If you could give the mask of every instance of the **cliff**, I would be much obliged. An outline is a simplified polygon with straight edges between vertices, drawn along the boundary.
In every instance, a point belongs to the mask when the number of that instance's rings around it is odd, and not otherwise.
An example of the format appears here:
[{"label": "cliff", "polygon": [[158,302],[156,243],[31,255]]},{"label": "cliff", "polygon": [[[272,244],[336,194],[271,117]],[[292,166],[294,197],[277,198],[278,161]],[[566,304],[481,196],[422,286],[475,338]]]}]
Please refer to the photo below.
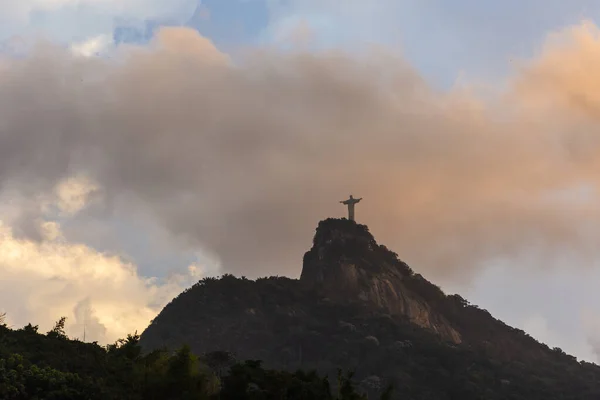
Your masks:
[{"label": "cliff", "polygon": [[408,265],[400,261],[395,253],[391,252],[384,246],[378,244],[365,225],[360,225],[345,219],[329,219],[319,223],[314,239],[312,248],[304,255],[303,266],[300,282],[306,286],[316,289],[320,294],[335,301],[352,302],[362,302],[370,309],[398,316],[404,316],[417,325],[431,330],[447,340],[457,343],[461,343],[461,335],[447,319],[433,309],[422,296],[405,285],[407,279],[417,279]]}]

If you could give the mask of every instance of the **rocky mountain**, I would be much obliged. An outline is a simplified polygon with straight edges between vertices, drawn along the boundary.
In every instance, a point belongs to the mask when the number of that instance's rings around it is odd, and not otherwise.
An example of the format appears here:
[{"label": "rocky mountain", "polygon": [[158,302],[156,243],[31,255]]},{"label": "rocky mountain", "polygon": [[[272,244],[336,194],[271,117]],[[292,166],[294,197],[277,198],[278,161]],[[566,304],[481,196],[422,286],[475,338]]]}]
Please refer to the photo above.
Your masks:
[{"label": "rocky mountain", "polygon": [[600,399],[600,366],[580,361],[558,349],[551,349],[519,330],[508,326],[457,295],[445,295],[439,288],[415,272],[394,253],[376,242],[366,226],[344,219],[329,219],[319,222],[311,249],[304,256],[302,274],[299,280],[277,277],[250,280],[226,275],[219,279],[204,279],[180,295],[164,308],[142,335],[140,343],[147,349],[167,347],[175,348],[188,343],[196,354],[220,350],[230,355],[229,359],[259,359],[272,368],[297,369],[316,369],[319,373],[332,374],[339,368],[354,371],[357,384],[370,395],[377,395],[389,384],[393,384],[399,399]]},{"label": "rocky mountain", "polygon": [[432,308],[421,294],[411,289],[404,282],[416,278],[409,266],[398,260],[397,255],[377,243],[366,227],[347,220],[328,220],[320,224],[317,230],[312,248],[305,254],[300,282],[308,287],[317,289],[321,295],[336,301],[358,301],[363,303],[375,312],[383,312],[396,316],[404,316],[417,325],[431,330],[439,334],[442,338],[455,343],[461,343],[461,335],[444,316]]}]

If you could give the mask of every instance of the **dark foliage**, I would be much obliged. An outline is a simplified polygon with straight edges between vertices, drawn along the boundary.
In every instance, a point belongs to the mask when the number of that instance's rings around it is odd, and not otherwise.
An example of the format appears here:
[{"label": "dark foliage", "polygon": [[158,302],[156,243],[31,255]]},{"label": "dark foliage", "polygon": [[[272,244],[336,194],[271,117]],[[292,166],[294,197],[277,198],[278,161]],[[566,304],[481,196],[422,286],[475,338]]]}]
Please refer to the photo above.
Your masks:
[{"label": "dark foliage", "polygon": [[[49,400],[146,400],[200,400],[204,399],[239,400],[278,400],[282,399],[299,400],[364,400],[364,396],[357,394],[348,377],[340,375],[340,385],[345,389],[334,397],[327,379],[313,372],[289,372],[264,369],[259,361],[232,362],[232,356],[224,352],[218,352],[196,357],[186,345],[173,352],[161,349],[143,355],[136,334],[104,348],[97,345],[71,340],[61,333],[65,322],[62,318],[47,335],[42,335],[31,325],[19,330],[12,330],[0,324],[0,400],[44,399]],[[210,364],[229,365],[227,373],[220,376]]]}]

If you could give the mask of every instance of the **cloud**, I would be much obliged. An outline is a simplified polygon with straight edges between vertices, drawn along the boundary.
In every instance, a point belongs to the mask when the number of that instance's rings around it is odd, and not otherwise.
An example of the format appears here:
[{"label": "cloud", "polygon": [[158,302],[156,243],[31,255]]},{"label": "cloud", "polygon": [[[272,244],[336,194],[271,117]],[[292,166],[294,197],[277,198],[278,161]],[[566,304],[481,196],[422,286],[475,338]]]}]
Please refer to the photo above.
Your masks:
[{"label": "cloud", "polygon": [[269,23],[263,34],[263,39],[267,41],[273,39],[278,42],[287,37],[294,42],[299,34],[303,39],[309,31],[314,44],[326,47],[345,48],[352,50],[367,44],[377,43],[396,46],[401,43],[402,24],[397,23],[404,15],[413,13],[413,6],[406,1],[380,0],[376,2],[368,2],[356,0],[348,0],[341,8],[339,2],[328,0],[323,1],[307,0],[293,0],[284,2],[278,1],[267,1],[269,13]]},{"label": "cloud", "polygon": [[108,49],[113,45],[113,39],[111,35],[104,34],[92,37],[82,42],[72,44],[71,48],[75,54],[79,54],[85,56],[91,56],[98,55],[102,53]]},{"label": "cloud", "polygon": [[[58,182],[52,190],[39,192],[28,201],[16,191],[5,191],[1,200],[0,243],[0,304],[11,325],[18,327],[28,323],[39,324],[41,330],[47,330],[62,316],[68,317],[66,331],[71,337],[104,343],[112,342],[136,331],[141,332],[168,301],[202,277],[215,272],[214,266],[201,264],[204,260],[199,256],[184,268],[179,267],[168,274],[162,273],[161,278],[142,276],[133,261],[127,261],[128,255],[115,245],[112,252],[100,251],[82,242],[86,235],[81,235],[75,240],[70,240],[73,223],[77,229],[85,228],[88,236],[95,226],[80,216],[100,205],[103,199],[101,188],[86,175],[82,174],[68,177]],[[170,247],[168,241],[155,237],[160,246]],[[71,228],[66,233],[59,221],[65,221]],[[173,267],[167,264],[164,268]]]},{"label": "cloud", "polygon": [[31,322],[39,325],[41,330],[49,330],[60,316],[67,316],[67,334],[82,339],[85,328],[87,341],[111,342],[130,333],[143,330],[166,303],[199,276],[199,267],[191,266],[189,276],[175,276],[171,281],[161,282],[139,276],[134,265],[124,262],[118,257],[100,253],[84,245],[65,242],[61,236],[60,228],[57,223],[45,222],[44,227],[46,234],[42,243],[15,238],[10,229],[4,225],[0,226],[0,273],[3,277],[0,283],[0,301],[11,325],[19,327]]},{"label": "cloud", "polygon": [[584,341],[580,341],[578,337],[573,337],[572,333],[568,336],[563,336],[559,334],[554,330],[550,328],[547,320],[542,315],[536,314],[527,318],[522,324],[524,330],[534,338],[539,341],[547,344],[551,347],[557,347],[577,357],[581,360],[589,360],[593,359],[592,352],[597,360],[597,351],[592,349],[590,345]]},{"label": "cloud", "polygon": [[444,288],[451,294],[455,290],[475,304],[490,311],[492,315],[510,326],[522,329],[537,339],[552,347],[560,347],[566,352],[585,360],[597,360],[594,351],[595,342],[591,339],[600,337],[600,329],[594,329],[589,324],[590,318],[580,311],[592,308],[600,300],[594,284],[600,276],[600,269],[596,268],[587,270],[579,268],[576,272],[563,266],[552,271],[535,268],[520,268],[516,271],[515,266],[535,265],[535,258],[515,260],[512,264],[503,262],[488,263],[484,270],[480,272],[469,287],[460,286]]},{"label": "cloud", "polygon": [[[74,58],[69,52],[42,46],[27,59],[4,59],[0,76],[0,183],[14,191],[33,193],[47,191],[74,172],[84,171],[102,188],[105,204],[119,216],[139,216],[160,224],[180,243],[193,249],[202,246],[218,254],[226,270],[250,276],[270,274],[299,275],[302,253],[308,248],[317,220],[346,213],[337,202],[351,193],[365,198],[356,211],[358,220],[368,224],[377,237],[431,279],[469,279],[490,259],[532,256],[531,268],[551,267],[560,256],[583,268],[598,257],[597,162],[596,73],[600,59],[596,27],[588,23],[559,33],[562,44],[550,43],[537,58],[525,61],[505,87],[485,98],[459,88],[444,92],[433,89],[402,58],[379,49],[352,56],[342,52],[282,53],[267,48],[250,50],[234,62],[194,31],[178,28],[162,29],[151,48],[126,48],[111,60]],[[576,202],[566,199],[574,189],[587,193]]]},{"label": "cloud", "polygon": [[99,46],[106,47],[106,39],[110,37],[115,29],[125,28],[130,30],[133,26],[148,23],[165,23],[173,25],[183,24],[192,16],[198,4],[198,0],[176,0],[172,1],[152,0],[34,0],[12,1],[0,0],[0,41],[16,37],[41,37],[47,40],[52,40],[68,46],[74,43],[78,46]]},{"label": "cloud", "polygon": [[61,212],[72,215],[82,210],[85,206],[89,204],[90,198],[99,188],[92,182],[84,176],[79,176],[77,177],[71,177],[64,180],[57,185],[55,189],[55,193],[57,200],[57,205]]},{"label": "cloud", "polygon": [[307,48],[310,44],[314,43],[314,32],[307,20],[300,19],[290,21],[286,24],[281,24],[273,34],[272,42],[281,46],[291,46],[296,49],[301,48]]},{"label": "cloud", "polygon": [[598,315],[597,311],[592,310],[588,305],[582,313],[582,318],[584,331],[587,335],[588,341],[596,360],[600,360],[600,319]]},{"label": "cloud", "polygon": [[426,1],[408,0],[346,1],[342,7],[339,2],[326,0],[288,0],[284,1],[270,1],[271,20],[267,33],[276,36],[280,30],[285,31],[289,23],[301,18],[308,19],[318,45],[342,46],[350,51],[369,43],[383,43],[393,46],[401,45],[404,56],[431,82],[448,87],[455,81],[457,74],[465,73],[472,79],[478,78],[487,82],[501,80],[511,71],[510,64],[505,61],[509,58],[529,57],[532,48],[539,46],[549,31],[579,22],[583,16],[594,19],[600,15],[600,7],[595,0],[533,0],[497,2],[430,0]]}]

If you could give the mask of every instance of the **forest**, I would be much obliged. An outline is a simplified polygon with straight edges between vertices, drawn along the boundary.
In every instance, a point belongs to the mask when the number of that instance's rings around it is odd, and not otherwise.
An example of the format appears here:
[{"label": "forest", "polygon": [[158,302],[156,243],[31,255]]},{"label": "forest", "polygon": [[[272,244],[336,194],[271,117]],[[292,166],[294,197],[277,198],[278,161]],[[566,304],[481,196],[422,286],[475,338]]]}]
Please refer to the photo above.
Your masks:
[{"label": "forest", "polygon": [[[5,324],[3,315],[0,319],[0,400],[27,400],[31,399],[48,400],[178,400],[231,399],[264,400],[287,399],[302,400],[317,399],[362,400],[368,398],[357,392],[352,382],[352,372],[339,371],[336,379],[330,384],[328,377],[319,376],[315,371],[297,371],[293,372],[265,369],[260,360],[237,361],[227,352],[217,351],[197,356],[185,345],[174,351],[163,349],[143,353],[139,343],[139,336],[134,334],[107,346],[71,339],[64,333],[65,318],[61,318],[48,333],[38,333],[38,327],[30,324],[20,329],[12,329]],[[391,393],[391,387],[381,398],[387,399]]]}]

